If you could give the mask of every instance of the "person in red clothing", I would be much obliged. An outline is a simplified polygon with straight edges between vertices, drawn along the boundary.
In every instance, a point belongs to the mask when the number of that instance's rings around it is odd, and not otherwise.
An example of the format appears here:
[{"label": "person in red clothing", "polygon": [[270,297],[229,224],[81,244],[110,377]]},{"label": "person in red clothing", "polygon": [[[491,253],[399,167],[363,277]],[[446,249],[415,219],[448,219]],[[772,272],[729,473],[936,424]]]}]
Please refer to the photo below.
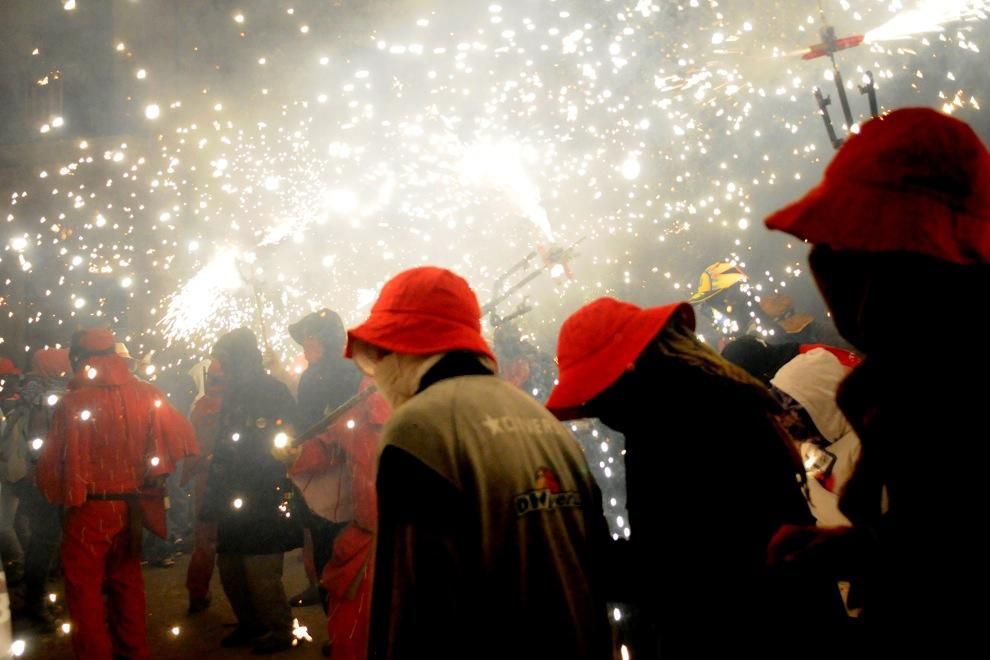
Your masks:
[{"label": "person in red clothing", "polygon": [[[391,413],[386,400],[376,393],[361,402],[322,434],[304,444],[290,474],[315,514],[330,519],[346,515],[348,523],[335,538],[331,557],[322,570],[321,585],[328,593],[328,635],[333,660],[363,660],[368,657],[368,635],[370,620],[370,602],[373,567],[372,557],[377,527],[377,498],[375,488],[375,469],[379,439],[382,427]],[[347,493],[325,493],[313,486],[319,483],[319,476],[334,467],[343,461],[345,475],[343,480],[332,479],[333,484],[345,483]],[[366,378],[360,388],[363,392],[374,383]]]},{"label": "person in red clothing", "polygon": [[183,465],[182,480],[183,487],[193,482],[193,505],[196,513],[195,542],[188,569],[186,586],[189,596],[189,613],[196,613],[205,610],[210,604],[210,585],[216,562],[217,531],[215,523],[200,520],[199,515],[203,502],[209,470],[209,462],[219,430],[221,405],[224,387],[222,366],[219,360],[213,359],[206,371],[205,395],[196,401],[190,416],[200,451],[200,455],[186,460]]},{"label": "person in red clothing", "polygon": [[138,381],[130,372],[125,361],[114,353],[115,335],[105,328],[77,332],[71,341],[70,357],[75,375],[61,401],[56,405],[50,430],[37,466],[37,483],[48,501],[66,508],[61,555],[65,580],[66,599],[73,626],[72,643],[77,658],[103,660],[118,657],[137,659],[150,657],[146,641],[144,589],[139,550],[143,510],[164,512],[163,502],[147,486],[173,472],[178,461],[197,452],[192,426],[167,401],[166,396],[152,385]]}]

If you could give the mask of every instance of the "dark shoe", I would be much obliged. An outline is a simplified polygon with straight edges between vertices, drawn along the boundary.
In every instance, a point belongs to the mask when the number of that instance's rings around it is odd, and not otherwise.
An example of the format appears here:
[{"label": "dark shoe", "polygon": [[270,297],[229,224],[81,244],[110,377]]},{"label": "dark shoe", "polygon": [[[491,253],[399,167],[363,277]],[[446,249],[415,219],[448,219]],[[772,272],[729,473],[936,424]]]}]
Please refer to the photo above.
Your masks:
[{"label": "dark shoe", "polygon": [[237,627],[234,631],[222,639],[220,643],[221,647],[228,648],[232,648],[252,645],[257,643],[264,633],[260,633],[255,630]]},{"label": "dark shoe", "polygon": [[290,607],[302,607],[320,604],[321,600],[318,587],[315,585],[310,585],[307,589],[291,597],[289,600]]},{"label": "dark shoe", "polygon": [[256,644],[252,650],[252,655],[269,655],[292,649],[294,644],[293,637],[277,637],[271,633],[263,638]]},{"label": "dark shoe", "polygon": [[208,594],[205,598],[200,598],[190,599],[187,613],[191,615],[204,611],[209,608],[212,598]]}]

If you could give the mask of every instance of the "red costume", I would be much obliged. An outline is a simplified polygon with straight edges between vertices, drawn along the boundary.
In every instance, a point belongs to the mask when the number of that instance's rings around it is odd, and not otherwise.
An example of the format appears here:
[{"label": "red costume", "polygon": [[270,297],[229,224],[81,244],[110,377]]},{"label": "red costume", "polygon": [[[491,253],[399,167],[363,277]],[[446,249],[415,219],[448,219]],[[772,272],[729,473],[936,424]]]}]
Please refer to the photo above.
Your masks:
[{"label": "red costume", "polygon": [[[329,592],[328,631],[334,660],[362,660],[367,657],[371,591],[374,564],[373,553],[377,528],[377,501],[375,487],[375,472],[380,431],[391,411],[381,395],[375,394],[356,406],[350,415],[346,415],[321,435],[304,444],[300,455],[290,473],[297,484],[306,482],[308,476],[333,468],[343,459],[348,475],[343,481],[350,484],[349,503],[352,507],[353,518],[336,538],[331,559],[324,568],[320,584]],[[367,378],[361,387],[362,391],[372,384]]]},{"label": "red costume", "polygon": [[[56,406],[49,434],[37,466],[37,482],[47,500],[67,508],[62,549],[67,605],[74,624],[72,640],[76,658],[106,660],[114,657],[147,658],[144,591],[139,555],[134,552],[132,522],[139,492],[149,481],[173,472],[177,461],[197,452],[191,426],[157,388],[137,380],[129,371],[125,360],[113,354],[114,335],[106,330],[90,330],[77,337],[77,347],[83,358],[65,396]],[[107,592],[108,613],[104,609],[103,589]]]}]

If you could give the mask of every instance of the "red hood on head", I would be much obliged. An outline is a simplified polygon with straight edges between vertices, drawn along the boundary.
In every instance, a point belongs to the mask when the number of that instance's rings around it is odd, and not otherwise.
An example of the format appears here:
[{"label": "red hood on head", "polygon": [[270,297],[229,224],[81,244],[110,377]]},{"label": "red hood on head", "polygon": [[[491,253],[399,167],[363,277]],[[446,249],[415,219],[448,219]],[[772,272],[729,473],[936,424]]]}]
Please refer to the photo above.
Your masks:
[{"label": "red hood on head", "polygon": [[91,356],[84,361],[79,371],[74,376],[70,382],[69,389],[74,390],[86,387],[109,387],[121,385],[136,379],[130,371],[126,360],[114,354]]},{"label": "red hood on head", "polygon": [[32,372],[47,378],[66,378],[70,376],[72,372],[68,349],[57,349],[49,348],[39,350],[33,355],[31,363],[32,367]]}]

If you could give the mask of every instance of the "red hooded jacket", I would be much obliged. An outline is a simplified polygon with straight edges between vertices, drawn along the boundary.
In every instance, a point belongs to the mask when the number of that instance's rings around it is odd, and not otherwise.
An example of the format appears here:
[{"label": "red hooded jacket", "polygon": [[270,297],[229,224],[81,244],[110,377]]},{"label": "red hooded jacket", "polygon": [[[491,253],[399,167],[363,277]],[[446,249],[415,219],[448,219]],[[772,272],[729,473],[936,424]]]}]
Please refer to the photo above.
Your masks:
[{"label": "red hooded jacket", "polygon": [[152,385],[139,381],[129,372],[126,362],[116,355],[97,355],[89,358],[70,383],[68,391],[56,407],[47,440],[37,466],[38,486],[49,501],[64,506],[81,506],[90,494],[134,493],[149,479],[174,472],[177,461],[197,453],[195,437],[190,423],[169,404],[166,396]]}]

